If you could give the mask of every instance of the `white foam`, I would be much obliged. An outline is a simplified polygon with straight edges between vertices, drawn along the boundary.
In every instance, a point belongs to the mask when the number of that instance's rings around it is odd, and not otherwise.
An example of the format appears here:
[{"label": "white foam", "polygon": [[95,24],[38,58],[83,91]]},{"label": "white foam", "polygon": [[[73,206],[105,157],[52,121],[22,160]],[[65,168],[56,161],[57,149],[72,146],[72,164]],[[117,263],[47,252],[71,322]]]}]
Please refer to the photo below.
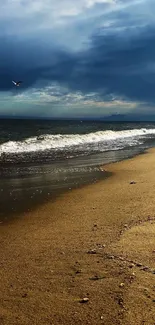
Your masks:
[{"label": "white foam", "polygon": [[[0,146],[0,155],[4,153],[8,154],[11,153],[18,153],[42,151],[53,149],[55,150],[62,149],[68,149],[71,147],[79,146],[83,148],[92,144],[103,144],[102,151],[104,151],[104,142],[106,142],[106,151],[109,142],[109,146],[110,144],[115,143],[116,150],[120,148],[120,143],[122,147],[123,143],[130,145],[134,145],[139,139],[148,135],[155,135],[155,129],[150,129],[140,128],[142,129],[137,129],[117,131],[113,131],[109,130],[105,131],[99,131],[94,133],[84,134],[69,134],[61,135],[63,134],[53,135],[49,135],[49,134],[38,137],[32,137],[27,139],[23,141],[9,141],[1,145]],[[118,147],[116,144],[118,139]]]}]

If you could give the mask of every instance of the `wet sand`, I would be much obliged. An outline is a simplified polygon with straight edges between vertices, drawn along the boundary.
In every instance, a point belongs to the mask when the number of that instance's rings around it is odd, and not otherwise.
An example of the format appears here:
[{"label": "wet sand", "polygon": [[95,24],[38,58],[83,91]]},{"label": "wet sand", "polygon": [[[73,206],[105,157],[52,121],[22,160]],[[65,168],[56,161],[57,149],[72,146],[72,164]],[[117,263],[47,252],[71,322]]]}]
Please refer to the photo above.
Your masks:
[{"label": "wet sand", "polygon": [[[49,324],[56,325],[90,324],[95,325],[101,324],[108,325],[118,324],[127,325],[151,325],[155,324],[155,188],[155,148],[147,153],[128,160],[108,165],[103,167],[107,171],[113,173],[111,177],[94,184],[62,194],[53,202],[49,202],[41,205],[32,212],[21,214],[20,218],[14,219],[0,224],[0,324],[5,325]],[[83,298],[87,298],[86,302],[81,302]],[[136,184],[129,184],[134,180]]]}]

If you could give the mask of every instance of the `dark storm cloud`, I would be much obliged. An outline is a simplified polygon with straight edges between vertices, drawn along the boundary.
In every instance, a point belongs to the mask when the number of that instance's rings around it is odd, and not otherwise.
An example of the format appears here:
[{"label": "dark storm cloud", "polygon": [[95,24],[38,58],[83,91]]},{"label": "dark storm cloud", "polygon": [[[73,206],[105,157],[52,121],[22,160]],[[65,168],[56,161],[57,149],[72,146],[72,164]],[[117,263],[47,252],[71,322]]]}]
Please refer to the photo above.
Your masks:
[{"label": "dark storm cloud", "polygon": [[24,81],[22,89],[27,88],[33,86],[36,81],[42,80],[42,84],[43,84],[49,81],[62,81],[66,80],[66,76],[70,77],[69,76],[73,69],[76,61],[75,58],[68,53],[66,53],[60,49],[51,49],[50,46],[46,47],[42,46],[41,41],[40,43],[33,41],[29,42],[20,40],[14,40],[8,37],[7,39],[3,38],[0,38],[0,45],[1,43],[0,52],[0,91],[10,90],[13,88],[12,83],[12,79],[19,80],[19,79]]},{"label": "dark storm cloud", "polygon": [[81,89],[86,92],[93,91],[98,91],[101,95],[107,93],[114,93],[121,96],[127,97],[134,100],[155,102],[155,93],[154,89],[155,81],[155,45],[154,41],[155,33],[155,28],[147,26],[141,30],[141,33],[128,39],[128,35],[126,32],[123,38],[116,34],[104,36],[98,36],[94,37],[92,49],[85,54],[83,66],[80,62],[79,65],[79,70],[77,67],[77,75],[74,79],[74,88],[81,85]]}]

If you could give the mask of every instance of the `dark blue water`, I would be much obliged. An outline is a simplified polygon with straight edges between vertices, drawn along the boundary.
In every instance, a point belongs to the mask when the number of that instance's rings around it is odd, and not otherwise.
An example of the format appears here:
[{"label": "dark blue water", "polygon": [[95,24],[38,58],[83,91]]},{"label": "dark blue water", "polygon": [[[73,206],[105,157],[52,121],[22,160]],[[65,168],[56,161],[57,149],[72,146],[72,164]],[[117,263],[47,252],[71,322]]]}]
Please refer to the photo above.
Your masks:
[{"label": "dark blue water", "polygon": [[0,175],[1,179],[0,192],[0,204],[1,208],[0,213],[2,215],[7,212],[28,210],[34,204],[50,198],[59,191],[65,188],[72,188],[82,184],[94,181],[103,176],[99,166],[107,163],[124,159],[135,155],[155,145],[155,123],[118,123],[75,121],[61,121],[9,120],[0,120]]}]

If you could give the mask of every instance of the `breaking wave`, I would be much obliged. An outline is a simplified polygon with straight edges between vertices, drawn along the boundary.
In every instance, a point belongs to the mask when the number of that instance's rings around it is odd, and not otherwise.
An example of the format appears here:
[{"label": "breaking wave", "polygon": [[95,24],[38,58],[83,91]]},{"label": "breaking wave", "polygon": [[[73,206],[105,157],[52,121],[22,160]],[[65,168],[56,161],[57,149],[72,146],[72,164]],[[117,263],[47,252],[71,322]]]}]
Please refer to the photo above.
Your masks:
[{"label": "breaking wave", "polygon": [[9,141],[4,143],[0,145],[0,156],[4,154],[11,154],[23,153],[42,152],[48,150],[55,150],[53,151],[62,150],[68,150],[72,148],[72,150],[79,150],[92,148],[97,149],[100,144],[100,151],[114,150],[118,150],[127,146],[133,146],[142,143],[144,138],[150,138],[155,137],[155,129],[150,129],[142,128],[138,129],[115,131],[100,131],[92,133],[84,134],[60,134],[54,135],[46,134],[46,135],[27,138],[26,140],[20,141]]}]

